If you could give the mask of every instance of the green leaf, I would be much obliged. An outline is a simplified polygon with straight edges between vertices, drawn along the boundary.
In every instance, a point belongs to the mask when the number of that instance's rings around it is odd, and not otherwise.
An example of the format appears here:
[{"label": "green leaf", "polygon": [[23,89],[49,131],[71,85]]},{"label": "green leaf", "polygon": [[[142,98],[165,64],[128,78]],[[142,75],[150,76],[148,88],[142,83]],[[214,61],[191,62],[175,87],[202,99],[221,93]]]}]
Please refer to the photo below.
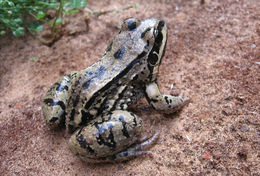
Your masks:
[{"label": "green leaf", "polygon": [[11,108],[13,104],[12,103],[8,103],[8,107]]},{"label": "green leaf", "polygon": [[3,23],[7,24],[11,24],[11,20],[7,19],[1,19]]},{"label": "green leaf", "polygon": [[69,15],[74,13],[78,13],[80,11],[78,10],[67,10],[65,13],[65,15]]},{"label": "green leaf", "polygon": [[18,24],[22,24],[22,19],[21,18],[17,18],[13,21]]},{"label": "green leaf", "polygon": [[34,32],[41,32],[43,29],[43,25],[41,25],[36,21],[35,21],[29,25],[28,29]]},{"label": "green leaf", "polygon": [[16,28],[13,32],[13,35],[16,36],[20,36],[24,35],[24,27],[20,27]]},{"label": "green leaf", "polygon": [[[6,2],[9,6],[14,6],[14,3],[12,1],[5,1],[5,2],[3,2],[4,4]],[[1,3],[2,3],[2,2]]]},{"label": "green leaf", "polygon": [[51,26],[53,26],[54,22],[55,21],[51,20],[47,22],[49,23],[48,24]]},{"label": "green leaf", "polygon": [[34,22],[30,22],[28,28],[33,31],[37,31],[37,27],[40,25],[38,21],[32,21]]},{"label": "green leaf", "polygon": [[134,4],[133,7],[137,9],[138,7],[139,9],[139,4]]},{"label": "green leaf", "polygon": [[46,13],[42,11],[39,11],[37,14],[37,19],[41,19],[45,17],[46,15]]},{"label": "green leaf", "polygon": [[37,59],[37,57],[33,57],[29,59],[31,60],[29,61],[36,61]]},{"label": "green leaf", "polygon": [[[38,32],[43,30],[43,26],[39,24],[42,22],[48,23],[54,28],[58,25],[62,24],[62,20],[63,14],[67,15],[79,12],[77,9],[86,7],[87,0],[42,0],[38,1],[34,0],[0,0],[0,35],[5,35],[7,30],[11,30],[14,36],[20,36],[25,34],[26,28],[32,32]],[[55,17],[56,21],[52,20],[45,19],[47,15],[46,11],[50,9],[55,9],[59,10]],[[34,19],[26,17],[30,14]]]},{"label": "green leaf", "polygon": [[7,32],[2,30],[0,33],[0,35],[5,35],[6,33]]},{"label": "green leaf", "polygon": [[43,31],[43,25],[39,25],[36,29],[37,32],[39,32]]},{"label": "green leaf", "polygon": [[60,17],[56,20],[55,25],[59,25],[62,24],[62,17],[61,19]]},{"label": "green leaf", "polygon": [[87,0],[71,0],[70,8],[72,9],[79,8],[84,8],[86,6]]}]

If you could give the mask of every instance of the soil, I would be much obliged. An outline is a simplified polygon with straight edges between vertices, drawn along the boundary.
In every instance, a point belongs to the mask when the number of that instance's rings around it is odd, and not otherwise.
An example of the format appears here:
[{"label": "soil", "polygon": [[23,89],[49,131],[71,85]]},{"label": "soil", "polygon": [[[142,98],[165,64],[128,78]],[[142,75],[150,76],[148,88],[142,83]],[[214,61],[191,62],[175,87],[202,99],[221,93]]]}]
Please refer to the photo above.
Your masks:
[{"label": "soil", "polygon": [[[87,8],[79,13],[67,17],[67,25],[63,27],[62,35],[50,46],[43,45],[36,37],[28,35],[22,38],[15,38],[11,36],[1,36],[0,45],[0,167],[2,175],[175,175],[245,175],[260,176],[260,170],[260,10],[260,0],[234,0],[212,1],[208,0],[182,1],[177,0],[169,1],[110,1],[105,1],[90,1]],[[109,164],[90,164],[82,161],[71,153],[68,147],[68,140],[70,136],[64,129],[52,130],[46,125],[41,112],[41,106],[44,95],[52,84],[65,74],[75,70],[81,70],[95,62],[101,57],[110,39],[117,33],[122,22],[126,17],[133,17],[141,19],[152,17],[159,17],[165,20],[168,26],[168,41],[165,56],[160,67],[159,80],[159,85],[162,92],[175,95],[183,92],[185,97],[192,97],[192,102],[186,106],[178,113],[167,115],[154,111],[143,98],[135,105],[134,112],[144,120],[144,135],[156,131],[160,131],[160,137],[156,145],[151,149],[153,156],[142,156],[126,162]],[[85,19],[90,9],[95,11],[115,9],[119,11],[102,14],[98,17],[90,15]],[[138,8],[123,9],[129,4],[138,4]]]}]

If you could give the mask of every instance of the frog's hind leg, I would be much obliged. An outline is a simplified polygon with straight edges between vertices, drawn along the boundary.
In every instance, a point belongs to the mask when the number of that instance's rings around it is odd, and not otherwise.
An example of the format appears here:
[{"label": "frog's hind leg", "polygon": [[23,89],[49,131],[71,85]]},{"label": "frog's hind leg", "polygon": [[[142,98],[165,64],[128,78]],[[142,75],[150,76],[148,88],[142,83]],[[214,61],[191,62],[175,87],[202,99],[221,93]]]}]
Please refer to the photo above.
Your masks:
[{"label": "frog's hind leg", "polygon": [[126,161],[133,158],[137,157],[141,155],[148,155],[152,156],[152,152],[147,150],[146,149],[151,147],[157,140],[159,138],[159,134],[157,131],[152,137],[148,138],[149,137],[144,137],[138,140],[139,143],[125,150],[113,155],[104,157],[94,158],[84,157],[86,156],[80,157],[84,160],[90,163],[104,163],[119,162]]},{"label": "frog's hind leg", "polygon": [[68,93],[69,88],[71,85],[73,80],[78,74],[78,72],[72,72],[69,74],[64,76],[58,81],[54,84],[52,86],[45,95],[42,107],[43,114],[46,120],[47,124],[53,126],[57,126],[65,123],[65,115],[66,115],[65,111],[66,109],[69,96]]},{"label": "frog's hind leg", "polygon": [[124,161],[139,155],[144,155],[146,154],[151,155],[151,151],[144,151],[155,142],[159,135],[156,133],[151,137],[145,137],[141,138],[142,130],[142,122],[141,118],[130,112],[120,110],[116,110],[106,114],[97,117],[86,126],[75,131],[71,137],[69,143],[70,148],[73,153],[77,155],[84,160],[91,163],[109,162]]}]

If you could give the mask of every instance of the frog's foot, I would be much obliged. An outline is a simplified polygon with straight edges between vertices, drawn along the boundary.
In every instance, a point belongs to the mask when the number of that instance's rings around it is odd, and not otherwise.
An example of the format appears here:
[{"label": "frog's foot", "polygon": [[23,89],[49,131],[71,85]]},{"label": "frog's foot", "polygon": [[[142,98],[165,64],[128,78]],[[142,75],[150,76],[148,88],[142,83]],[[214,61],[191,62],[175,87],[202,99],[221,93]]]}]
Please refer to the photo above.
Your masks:
[{"label": "frog's foot", "polygon": [[130,150],[128,149],[137,150],[135,151],[139,150],[143,150],[148,148],[152,145],[158,140],[159,136],[159,132],[156,132],[150,137],[145,136],[140,139],[139,138],[139,143],[135,146],[131,148],[127,149]]},{"label": "frog's foot", "polygon": [[154,82],[153,82],[146,85],[146,89],[145,92],[146,98],[151,106],[155,109],[161,111],[162,111],[167,114],[175,112],[182,108],[182,107],[190,102],[190,98],[184,98],[182,93],[178,96],[167,95],[161,94],[157,84]]},{"label": "frog's foot", "polygon": [[181,92],[177,98],[181,100],[182,102],[182,106],[186,105],[186,104],[190,103],[191,99],[188,97],[183,97],[183,93]]},{"label": "frog's foot", "polygon": [[152,155],[152,152],[150,151],[146,151],[145,149],[149,148],[158,140],[159,136],[159,132],[156,132],[153,136],[149,138],[147,137],[146,136],[138,140],[141,142],[136,145],[127,149],[126,150],[114,155],[114,159],[112,159],[116,162],[119,161],[123,161],[128,160],[132,158],[136,157],[140,155]]}]

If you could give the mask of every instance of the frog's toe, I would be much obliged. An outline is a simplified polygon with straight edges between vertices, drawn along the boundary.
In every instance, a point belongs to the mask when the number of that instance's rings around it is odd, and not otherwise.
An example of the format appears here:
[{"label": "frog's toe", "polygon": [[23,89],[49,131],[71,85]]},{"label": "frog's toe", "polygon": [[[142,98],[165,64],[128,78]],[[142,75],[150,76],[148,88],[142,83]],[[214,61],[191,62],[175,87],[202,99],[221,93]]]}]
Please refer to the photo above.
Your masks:
[{"label": "frog's toe", "polygon": [[183,93],[181,92],[178,97],[184,104],[185,102],[185,104],[190,102],[192,100],[188,97],[183,97]]},{"label": "frog's toe", "polygon": [[131,148],[128,149],[130,150],[137,150],[135,151],[139,150],[143,150],[150,147],[151,146],[158,140],[160,132],[159,134],[159,132],[155,132],[152,137],[148,138],[147,136],[144,137],[139,140],[140,143],[135,146]]},{"label": "frog's toe", "polygon": [[115,161],[121,161],[128,160],[135,157],[142,155],[152,155],[152,152],[150,151],[136,151],[126,150],[128,151],[124,151],[119,153],[115,155],[116,157]]}]

